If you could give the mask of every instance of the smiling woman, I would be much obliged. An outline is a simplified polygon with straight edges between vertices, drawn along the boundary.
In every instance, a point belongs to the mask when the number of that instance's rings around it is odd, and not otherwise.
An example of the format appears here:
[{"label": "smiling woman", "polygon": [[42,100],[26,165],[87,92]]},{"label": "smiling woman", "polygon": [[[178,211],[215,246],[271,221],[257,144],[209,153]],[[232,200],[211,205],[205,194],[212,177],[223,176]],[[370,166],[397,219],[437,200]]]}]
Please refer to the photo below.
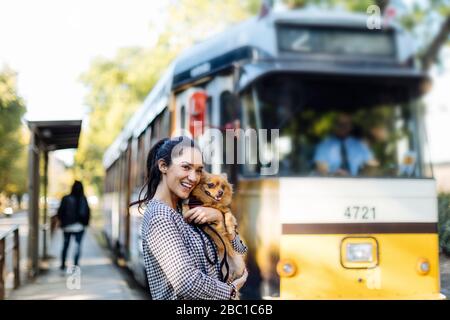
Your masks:
[{"label": "smiling woman", "polygon": [[[199,182],[203,172],[203,161],[201,152],[197,145],[190,139],[186,137],[176,137],[176,138],[160,140],[149,152],[147,160],[147,173],[146,182],[141,192],[145,191],[145,196],[132,204],[146,205],[141,231],[145,267],[148,279],[150,291],[153,299],[233,299],[247,279],[247,273],[230,283],[223,282],[220,264],[217,252],[217,248],[211,238],[197,224],[214,223],[223,217],[220,211],[214,208],[200,207],[195,208],[195,212],[183,217],[181,209],[181,201],[187,199],[194,188]],[[231,242],[236,251],[243,253],[246,249],[236,234]]]}]

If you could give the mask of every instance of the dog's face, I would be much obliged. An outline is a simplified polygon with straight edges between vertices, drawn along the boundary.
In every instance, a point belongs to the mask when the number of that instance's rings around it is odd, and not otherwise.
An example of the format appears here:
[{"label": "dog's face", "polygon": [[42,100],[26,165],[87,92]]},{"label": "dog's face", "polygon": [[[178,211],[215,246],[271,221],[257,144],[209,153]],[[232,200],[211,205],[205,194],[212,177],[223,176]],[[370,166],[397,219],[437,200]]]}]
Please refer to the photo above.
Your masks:
[{"label": "dog's face", "polygon": [[[217,175],[204,172],[198,186],[201,194],[202,198],[208,197],[209,200],[213,203],[219,203],[227,207],[231,202],[232,198],[232,185],[228,181],[226,175],[224,174]],[[196,195],[198,197],[198,191]]]}]

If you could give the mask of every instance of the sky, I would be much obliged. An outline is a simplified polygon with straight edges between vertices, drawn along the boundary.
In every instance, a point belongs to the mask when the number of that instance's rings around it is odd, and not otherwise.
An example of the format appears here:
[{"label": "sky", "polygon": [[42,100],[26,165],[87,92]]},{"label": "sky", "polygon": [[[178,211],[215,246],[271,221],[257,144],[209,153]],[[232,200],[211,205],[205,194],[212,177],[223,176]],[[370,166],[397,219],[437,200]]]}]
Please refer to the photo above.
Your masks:
[{"label": "sky", "polygon": [[[113,58],[119,48],[131,46],[148,47],[155,43],[164,24],[165,13],[163,1],[153,0],[38,0],[0,0],[0,68],[7,65],[18,73],[18,94],[24,98],[27,107],[26,120],[58,119],[84,119],[85,124],[87,109],[83,102],[86,90],[79,80],[81,74],[88,69],[93,58],[100,56]],[[64,161],[70,166],[73,162],[73,150],[56,151],[56,156]]]},{"label": "sky", "polygon": [[[66,0],[62,1],[54,0],[0,0],[1,15],[0,24],[0,67],[6,64],[18,72],[18,93],[25,99],[28,111],[25,117],[30,120],[49,119],[81,119],[86,111],[83,102],[85,90],[79,80],[80,73],[88,70],[91,61],[95,56],[113,57],[119,48],[130,46],[149,46],[157,39],[159,26],[164,22],[160,1],[124,0]],[[157,28],[150,28],[152,22]]]},{"label": "sky", "polygon": [[[1,17],[0,22],[0,68],[6,64],[18,72],[18,92],[25,100],[28,110],[25,118],[29,120],[52,119],[83,119],[87,110],[83,102],[86,90],[79,80],[80,74],[87,70],[93,58],[100,56],[113,58],[119,48],[130,46],[141,46],[148,47],[155,43],[161,30],[164,26],[167,1],[151,0],[42,0],[38,1],[26,0],[0,0]],[[434,87],[425,100],[428,106],[427,121],[430,154],[433,162],[450,162],[450,149],[447,142],[450,132],[450,104],[448,90],[450,86],[450,50],[446,50],[444,68],[433,70]],[[70,165],[72,151],[61,151],[62,157]]]}]

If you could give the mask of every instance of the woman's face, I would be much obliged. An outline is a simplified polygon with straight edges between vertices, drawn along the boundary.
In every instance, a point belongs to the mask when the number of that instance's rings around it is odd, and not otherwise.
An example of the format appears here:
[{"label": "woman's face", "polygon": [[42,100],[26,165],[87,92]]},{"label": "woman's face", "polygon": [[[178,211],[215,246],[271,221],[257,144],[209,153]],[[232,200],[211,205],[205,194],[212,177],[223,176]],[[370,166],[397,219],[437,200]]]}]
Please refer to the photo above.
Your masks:
[{"label": "woman's face", "polygon": [[170,191],[180,199],[187,199],[195,186],[199,183],[203,168],[203,162],[201,153],[198,149],[187,147],[182,149],[182,153],[176,157],[172,158],[172,164],[164,169],[167,171],[165,172],[166,182]]}]

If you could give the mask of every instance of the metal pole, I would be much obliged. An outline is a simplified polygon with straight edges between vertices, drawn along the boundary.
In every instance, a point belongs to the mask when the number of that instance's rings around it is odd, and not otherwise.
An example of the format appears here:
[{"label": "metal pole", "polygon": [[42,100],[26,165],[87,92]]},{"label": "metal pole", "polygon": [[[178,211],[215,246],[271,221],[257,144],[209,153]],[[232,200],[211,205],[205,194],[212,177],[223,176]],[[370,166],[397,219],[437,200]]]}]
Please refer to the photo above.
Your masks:
[{"label": "metal pole", "polygon": [[17,227],[14,231],[14,240],[13,255],[14,275],[14,289],[18,288],[20,285],[20,242],[19,231],[19,227]]},{"label": "metal pole", "polygon": [[28,187],[29,193],[29,206],[28,219],[29,221],[28,226],[29,230],[28,235],[28,274],[30,278],[34,278],[38,273],[38,264],[39,254],[38,250],[39,234],[39,157],[38,138],[33,131],[30,138],[29,151],[29,183]]},{"label": "metal pole", "polygon": [[44,198],[43,219],[43,259],[47,259],[48,258],[47,249],[47,236],[48,232],[47,231],[48,227],[47,223],[48,219],[47,198],[48,188],[48,152],[46,149],[44,152],[44,177],[43,175],[44,183],[43,188]]},{"label": "metal pole", "polygon": [[0,239],[0,300],[3,300],[5,297],[5,289],[4,276],[3,278],[4,273],[5,255],[5,239],[4,237]]}]

